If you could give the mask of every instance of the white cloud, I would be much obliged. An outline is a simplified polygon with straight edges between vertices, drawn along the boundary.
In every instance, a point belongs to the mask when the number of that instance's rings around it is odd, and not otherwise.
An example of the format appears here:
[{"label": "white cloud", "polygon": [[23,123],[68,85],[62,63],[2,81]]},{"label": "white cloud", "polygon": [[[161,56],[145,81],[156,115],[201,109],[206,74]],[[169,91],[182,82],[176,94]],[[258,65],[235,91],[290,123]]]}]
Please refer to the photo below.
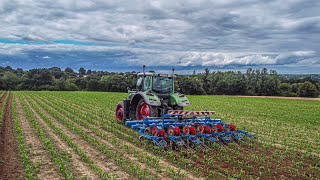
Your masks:
[{"label": "white cloud", "polygon": [[243,0],[245,1],[221,0],[216,1],[204,0],[174,1],[164,0],[160,1],[126,0],[113,1],[97,0],[59,0],[55,1],[43,0],[25,0],[21,1],[13,0],[0,0],[0,39],[21,40],[29,42],[51,42],[55,40],[71,40],[87,42],[109,43],[111,46],[85,46],[54,44],[37,45],[33,44],[0,44],[0,54],[26,54],[30,51],[43,50],[53,52],[70,52],[75,51],[108,52],[116,50],[135,53],[133,59],[122,59],[122,61],[134,64],[150,63],[154,65],[203,66],[252,65],[269,65],[288,64],[317,63],[320,38],[320,18],[319,9],[320,1],[312,0],[303,1],[297,0],[283,2],[279,0],[270,1]]},{"label": "white cloud", "polygon": [[[47,52],[56,53],[61,55],[74,54],[74,52],[81,52],[94,54],[95,53],[111,53],[116,52],[118,60],[127,65],[133,66],[146,64],[150,66],[217,66],[240,65],[276,65],[293,64],[300,63],[298,64],[311,63],[316,64],[319,62],[316,58],[320,58],[320,54],[314,51],[299,51],[280,53],[252,53],[235,52],[231,53],[227,52],[216,52],[204,51],[200,52],[196,51],[186,51],[164,50],[137,48],[125,45],[109,46],[97,46],[93,45],[89,46],[67,44],[45,44],[47,45],[27,44],[23,45],[17,44],[0,44],[0,54],[17,55],[17,56],[27,54],[30,52]],[[136,54],[134,59],[127,58],[125,53],[119,56],[119,52],[127,52],[131,54]],[[43,56],[43,59],[48,59],[53,57],[47,56]],[[305,61],[311,57],[312,61]],[[81,57],[81,54],[77,55]]]}]

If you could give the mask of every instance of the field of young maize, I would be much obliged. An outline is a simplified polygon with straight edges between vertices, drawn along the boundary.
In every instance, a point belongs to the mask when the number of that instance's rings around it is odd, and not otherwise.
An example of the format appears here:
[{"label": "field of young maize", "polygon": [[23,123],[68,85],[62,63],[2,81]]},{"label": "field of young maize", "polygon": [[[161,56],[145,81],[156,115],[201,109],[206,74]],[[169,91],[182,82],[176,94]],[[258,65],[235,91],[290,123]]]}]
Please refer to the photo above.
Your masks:
[{"label": "field of young maize", "polygon": [[243,129],[256,134],[257,139],[238,143],[230,143],[225,145],[213,144],[206,150],[195,150],[191,152],[166,150],[156,147],[146,141],[141,143],[138,139],[140,134],[123,125],[116,123],[115,116],[115,104],[128,95],[124,93],[72,92],[4,92],[0,93],[1,98],[0,111],[0,179],[131,179],[255,179],[320,179],[320,101],[258,98],[213,96],[188,96],[192,105],[186,109],[195,110],[212,110],[217,112],[216,118],[220,118],[225,122],[234,123],[239,129]]}]

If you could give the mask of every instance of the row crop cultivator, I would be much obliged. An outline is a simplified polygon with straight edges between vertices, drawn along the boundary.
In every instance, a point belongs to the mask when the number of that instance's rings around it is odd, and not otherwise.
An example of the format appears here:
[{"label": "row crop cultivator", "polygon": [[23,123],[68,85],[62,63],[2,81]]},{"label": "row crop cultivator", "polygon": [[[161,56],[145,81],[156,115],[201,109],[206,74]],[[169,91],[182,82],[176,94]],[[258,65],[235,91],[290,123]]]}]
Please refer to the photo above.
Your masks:
[{"label": "row crop cultivator", "polygon": [[235,125],[223,122],[219,119],[212,119],[209,117],[215,113],[211,111],[192,111],[174,110],[170,110],[161,117],[146,117],[142,120],[126,121],[125,125],[130,127],[141,134],[140,140],[146,139],[152,141],[156,145],[164,148],[181,149],[188,149],[195,146],[206,147],[205,144],[214,143],[220,143],[237,142],[245,139],[246,138],[254,138],[255,136],[243,130],[237,130]]},{"label": "row crop cultivator", "polygon": [[206,142],[214,142],[223,143],[242,140],[246,137],[253,137],[255,136],[242,130],[236,130],[236,127],[232,124],[222,122],[220,119],[211,119],[210,116],[214,114],[214,112],[208,111],[183,111],[184,107],[189,106],[190,102],[186,96],[175,89],[174,80],[175,76],[173,68],[172,70],[172,74],[157,74],[153,71],[145,72],[145,66],[143,66],[143,73],[136,74],[137,78],[137,88],[132,90],[128,89],[129,96],[125,99],[117,104],[116,109],[116,118],[118,123],[123,123],[128,126],[141,133],[140,139],[146,139],[150,140],[159,146],[168,147],[168,143],[173,149],[180,148],[188,148],[195,145],[205,146]]}]

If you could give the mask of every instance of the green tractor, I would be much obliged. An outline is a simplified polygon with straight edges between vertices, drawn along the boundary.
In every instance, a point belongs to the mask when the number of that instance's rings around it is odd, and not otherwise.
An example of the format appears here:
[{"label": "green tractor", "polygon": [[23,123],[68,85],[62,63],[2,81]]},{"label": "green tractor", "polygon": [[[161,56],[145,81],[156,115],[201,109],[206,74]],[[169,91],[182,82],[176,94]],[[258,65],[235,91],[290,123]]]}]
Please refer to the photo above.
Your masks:
[{"label": "green tractor", "polygon": [[145,64],[143,67],[143,72],[137,74],[137,84],[136,89],[130,90],[128,88],[129,97],[118,103],[116,109],[116,118],[118,122],[123,123],[128,120],[142,120],[146,117],[160,117],[164,109],[164,114],[169,110],[183,110],[184,107],[190,105],[189,101],[185,95],[179,92],[175,91],[174,84],[174,69],[172,69],[173,74],[157,74],[153,72],[145,72]]}]

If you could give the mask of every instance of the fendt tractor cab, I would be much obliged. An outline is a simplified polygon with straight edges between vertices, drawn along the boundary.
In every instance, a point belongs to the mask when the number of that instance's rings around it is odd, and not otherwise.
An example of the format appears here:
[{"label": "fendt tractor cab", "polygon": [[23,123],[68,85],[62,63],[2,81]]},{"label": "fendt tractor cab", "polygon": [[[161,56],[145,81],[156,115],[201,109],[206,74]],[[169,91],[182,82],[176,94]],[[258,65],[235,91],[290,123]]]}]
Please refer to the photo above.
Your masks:
[{"label": "fendt tractor cab", "polygon": [[172,69],[172,74],[158,74],[154,72],[145,72],[145,64],[143,67],[143,72],[137,74],[137,84],[136,89],[128,90],[129,96],[121,102],[118,103],[116,109],[116,117],[119,122],[124,122],[128,120],[142,120],[146,117],[160,117],[164,111],[165,114],[169,110],[183,110],[183,107],[190,105],[189,101],[185,95],[175,90],[174,85],[174,69]]}]

